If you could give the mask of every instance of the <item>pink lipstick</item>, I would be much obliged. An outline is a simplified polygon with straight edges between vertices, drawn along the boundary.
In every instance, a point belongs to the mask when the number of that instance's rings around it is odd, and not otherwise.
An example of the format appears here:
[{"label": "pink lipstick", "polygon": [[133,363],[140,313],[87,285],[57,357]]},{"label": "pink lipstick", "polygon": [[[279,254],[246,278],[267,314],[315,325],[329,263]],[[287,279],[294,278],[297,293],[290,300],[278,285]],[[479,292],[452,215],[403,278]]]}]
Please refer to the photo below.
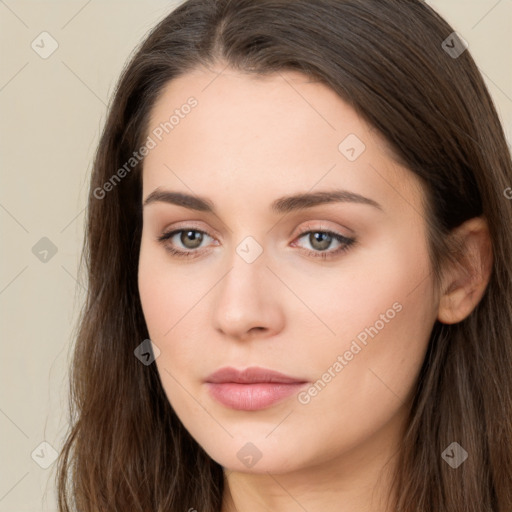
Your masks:
[{"label": "pink lipstick", "polygon": [[304,379],[291,377],[265,368],[251,367],[241,371],[231,367],[224,367],[210,375],[205,379],[210,395],[225,406],[237,410],[252,411],[264,409],[296,393],[308,382]]}]

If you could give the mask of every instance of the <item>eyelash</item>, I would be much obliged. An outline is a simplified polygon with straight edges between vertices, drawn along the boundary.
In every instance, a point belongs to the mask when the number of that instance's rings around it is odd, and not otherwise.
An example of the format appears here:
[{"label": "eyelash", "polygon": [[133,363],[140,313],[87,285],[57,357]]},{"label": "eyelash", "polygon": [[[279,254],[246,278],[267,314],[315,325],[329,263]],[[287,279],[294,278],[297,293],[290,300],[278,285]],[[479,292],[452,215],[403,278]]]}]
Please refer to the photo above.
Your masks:
[{"label": "eyelash", "polygon": [[[342,244],[340,247],[332,251],[314,251],[307,249],[302,249],[311,256],[315,258],[330,259],[338,255],[347,251],[356,244],[356,238],[349,238],[333,231],[317,229],[308,229],[300,233],[297,237],[297,240],[308,234],[313,233],[321,233],[326,234]],[[184,258],[197,257],[200,251],[196,250],[191,250],[183,251],[175,248],[165,243],[175,235],[183,232],[190,231],[209,236],[206,232],[195,228],[184,228],[165,232],[156,239],[161,243],[164,244],[164,248],[172,255],[179,258]]]}]

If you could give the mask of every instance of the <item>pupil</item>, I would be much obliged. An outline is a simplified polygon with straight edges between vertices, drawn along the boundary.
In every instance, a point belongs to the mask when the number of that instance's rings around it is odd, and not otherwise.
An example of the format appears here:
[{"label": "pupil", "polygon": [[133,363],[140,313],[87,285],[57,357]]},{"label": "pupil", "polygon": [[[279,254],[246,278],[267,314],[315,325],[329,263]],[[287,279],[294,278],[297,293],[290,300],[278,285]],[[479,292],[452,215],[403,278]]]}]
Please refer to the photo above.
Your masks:
[{"label": "pupil", "polygon": [[[202,240],[202,234],[197,231],[194,231],[190,230],[192,231],[183,232],[180,238],[181,238],[181,242],[188,248],[195,248],[199,246]],[[186,238],[187,237],[192,240],[192,244],[188,244]]]},{"label": "pupil", "polygon": [[[316,232],[309,235],[314,237],[310,240],[312,247],[319,249],[327,249],[329,246],[331,241],[331,237],[329,234],[321,232]],[[318,243],[319,241],[319,245],[315,245]]]}]

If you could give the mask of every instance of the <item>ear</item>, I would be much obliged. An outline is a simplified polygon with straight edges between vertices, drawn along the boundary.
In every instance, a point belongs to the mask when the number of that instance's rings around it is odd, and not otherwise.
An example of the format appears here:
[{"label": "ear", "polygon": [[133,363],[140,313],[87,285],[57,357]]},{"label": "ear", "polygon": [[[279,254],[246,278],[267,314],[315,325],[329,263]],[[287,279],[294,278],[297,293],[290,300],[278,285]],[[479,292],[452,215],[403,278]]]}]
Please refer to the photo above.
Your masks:
[{"label": "ear", "polygon": [[437,319],[442,323],[451,324],[460,322],[470,314],[482,298],[490,278],[493,262],[492,246],[487,223],[483,217],[475,217],[465,222],[454,230],[453,235],[460,239],[463,248],[460,255],[460,264],[452,265],[445,272],[442,292],[440,299]]}]

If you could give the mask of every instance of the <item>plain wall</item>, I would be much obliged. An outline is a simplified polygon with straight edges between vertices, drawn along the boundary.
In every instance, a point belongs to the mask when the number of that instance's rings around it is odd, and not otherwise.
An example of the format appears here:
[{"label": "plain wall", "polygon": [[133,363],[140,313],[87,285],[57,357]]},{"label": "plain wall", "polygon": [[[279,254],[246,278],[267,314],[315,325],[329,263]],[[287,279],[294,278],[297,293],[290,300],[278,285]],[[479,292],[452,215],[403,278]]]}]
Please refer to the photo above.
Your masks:
[{"label": "plain wall", "polygon": [[[0,3],[1,66],[0,71],[0,161],[1,165],[0,214],[2,249],[2,262],[0,270],[0,298],[2,338],[0,416],[2,463],[0,478],[0,512],[26,512],[56,510],[52,449],[44,441],[58,451],[67,428],[68,367],[75,323],[84,296],[83,277],[77,276],[84,226],[84,211],[92,158],[105,117],[107,104],[122,67],[136,45],[152,26],[177,4],[169,1],[6,1]],[[470,50],[483,75],[498,108],[509,142],[512,138],[512,68],[509,61],[512,47],[512,2],[508,0],[429,0],[429,4],[439,11],[468,42]],[[44,60],[39,54],[50,50],[53,43],[49,36],[39,36],[46,30],[58,44],[57,50]]]}]

